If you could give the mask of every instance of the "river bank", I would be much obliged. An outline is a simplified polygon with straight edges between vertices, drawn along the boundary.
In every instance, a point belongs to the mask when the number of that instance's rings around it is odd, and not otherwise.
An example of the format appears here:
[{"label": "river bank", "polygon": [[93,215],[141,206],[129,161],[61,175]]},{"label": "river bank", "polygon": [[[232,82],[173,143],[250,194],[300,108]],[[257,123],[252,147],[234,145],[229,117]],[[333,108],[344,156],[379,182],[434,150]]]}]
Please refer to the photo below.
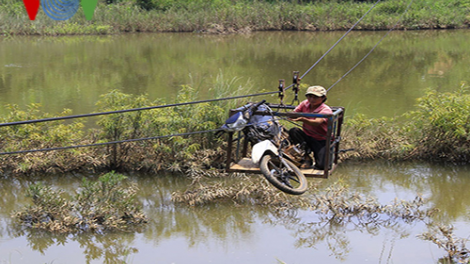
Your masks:
[{"label": "river bank", "polygon": [[[30,21],[22,1],[0,0],[0,34],[7,35],[93,35],[141,32],[190,32],[215,34],[238,33],[248,33],[252,31],[290,30],[301,31],[320,31],[347,30],[367,12],[375,2],[337,1],[319,2],[253,1],[233,1],[229,0],[207,1],[171,0],[163,1],[99,1],[91,20],[86,20],[83,10],[79,8],[76,14],[67,21],[54,21],[40,10],[34,21]],[[410,2],[402,0],[395,1],[382,1],[356,26],[356,30],[385,30],[391,28],[398,22],[397,30],[469,28],[470,24],[470,2],[466,0],[438,1],[427,0],[413,3],[407,13],[403,15]]]},{"label": "river bank", "polygon": [[[226,147],[226,137],[219,137],[214,133],[204,133],[187,136],[167,136],[192,132],[212,130],[221,126],[226,118],[227,109],[233,108],[223,101],[207,103],[101,116],[97,123],[98,127],[91,129],[84,129],[84,124],[79,121],[68,123],[57,121],[5,127],[0,131],[0,148],[7,152],[27,150],[60,148],[56,151],[43,151],[0,156],[1,170],[18,174],[42,172],[51,173],[60,173],[73,171],[86,172],[96,172],[113,170],[133,172],[181,172],[191,175],[217,173],[225,167]],[[345,121],[341,148],[355,150],[341,155],[342,160],[371,160],[376,159],[399,160],[420,160],[468,163],[470,155],[470,146],[468,140],[470,133],[468,118],[470,99],[466,86],[462,86],[461,91],[440,96],[434,91],[430,91],[423,97],[418,100],[415,111],[393,118],[367,118],[362,115],[357,115]],[[135,96],[116,91],[104,95],[97,104],[101,112],[139,108],[154,105],[162,105],[162,102],[150,102],[145,95]],[[2,123],[51,117],[51,115],[42,113],[37,107],[31,106],[28,112],[11,106],[9,115],[1,120]],[[197,95],[191,87],[184,87],[177,98],[179,103],[195,101]],[[151,140],[145,140],[104,146],[100,144],[139,138],[155,138]],[[94,144],[99,146],[59,150],[68,146],[85,146]],[[69,114],[65,112],[58,116],[63,116]]]}]

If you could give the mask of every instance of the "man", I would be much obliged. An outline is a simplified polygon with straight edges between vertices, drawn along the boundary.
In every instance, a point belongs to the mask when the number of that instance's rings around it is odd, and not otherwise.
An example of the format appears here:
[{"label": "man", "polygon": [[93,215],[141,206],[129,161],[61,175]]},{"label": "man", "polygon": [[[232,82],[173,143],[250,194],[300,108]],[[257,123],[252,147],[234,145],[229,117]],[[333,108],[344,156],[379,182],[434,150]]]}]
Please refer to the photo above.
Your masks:
[{"label": "man", "polygon": [[[309,154],[313,151],[315,162],[314,169],[323,170],[325,165],[325,152],[327,129],[327,118],[299,117],[291,120],[303,123],[302,129],[298,128],[293,128],[289,130],[289,135],[293,144],[304,144],[305,148],[305,153],[304,160],[301,166],[302,169],[311,168],[312,164],[312,159]],[[307,99],[301,102],[294,110],[294,112],[305,113],[332,114],[332,111],[330,107],[324,103],[327,99],[326,95],[327,93],[324,87],[320,86],[309,86],[305,94]]]}]

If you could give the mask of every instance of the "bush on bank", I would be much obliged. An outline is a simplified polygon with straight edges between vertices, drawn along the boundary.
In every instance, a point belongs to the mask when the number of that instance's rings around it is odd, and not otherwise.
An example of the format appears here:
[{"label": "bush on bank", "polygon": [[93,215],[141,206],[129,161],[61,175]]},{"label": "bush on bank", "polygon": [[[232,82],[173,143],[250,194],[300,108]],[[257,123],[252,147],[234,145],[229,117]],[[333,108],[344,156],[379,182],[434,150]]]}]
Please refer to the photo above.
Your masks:
[{"label": "bush on bank", "polygon": [[[212,132],[189,136],[177,136],[102,146],[38,152],[0,156],[1,163],[0,170],[18,173],[43,172],[62,172],[79,170],[92,172],[112,169],[128,171],[158,171],[163,170],[182,171],[189,168],[221,167],[222,147],[224,139],[216,137]],[[2,127],[0,131],[0,149],[6,152],[55,148],[59,147],[95,144],[133,139],[165,136],[190,132],[217,129],[225,120],[229,111],[221,107],[228,102],[205,103],[115,114],[101,116],[97,122],[97,127],[85,130],[81,119],[71,123],[59,121]],[[125,94],[118,91],[112,91],[101,97],[97,104],[99,112],[138,108],[145,106],[165,105],[160,101],[150,102],[145,95],[136,96]],[[16,106],[11,106],[8,116],[1,118],[0,123],[6,123],[14,121],[42,119],[51,115],[39,113],[38,105],[32,105],[28,111],[21,110]],[[195,101],[198,94],[190,87],[184,87],[176,99],[176,103]],[[66,111],[57,116],[65,116]]]},{"label": "bush on bank", "polygon": [[[346,119],[341,147],[345,149],[352,148],[356,150],[342,155],[343,159],[418,159],[463,162],[470,160],[470,122],[468,114],[470,106],[470,96],[465,88],[461,88],[457,93],[438,94],[434,91],[430,91],[418,101],[415,111],[396,118],[369,119],[361,115]],[[0,170],[17,173],[46,172],[89,171],[119,170],[124,171],[175,171],[184,172],[188,170],[223,168],[225,159],[225,137],[216,137],[214,133],[202,133],[189,136],[177,136],[102,146],[0,156]],[[228,110],[245,103],[220,101],[215,103],[205,103],[101,116],[97,122],[96,128],[85,130],[81,121],[69,122],[57,121],[4,127],[0,128],[0,148],[4,151],[13,151],[52,148],[75,145],[83,145],[118,141],[130,139],[156,137],[198,131],[210,130],[219,128],[227,118]],[[144,95],[136,96],[125,94],[118,91],[112,91],[102,96],[98,104],[100,112],[135,108],[166,104],[163,102],[150,102]],[[32,106],[26,112],[15,106],[11,106],[9,115],[1,119],[0,123],[49,117],[49,114],[40,114],[37,104]],[[188,102],[197,100],[197,93],[190,87],[184,87],[179,94],[176,102]]]},{"label": "bush on bank", "polygon": [[[197,32],[220,33],[259,31],[268,30],[347,30],[377,1],[343,0],[321,1],[245,0],[240,1],[230,0],[111,0],[99,1],[92,20],[87,21],[81,7],[73,17],[65,21],[54,21],[40,10],[35,21],[30,21],[21,1],[7,0],[0,0],[0,33],[7,35],[14,34],[31,35],[111,34],[126,32]],[[398,26],[399,29],[469,28],[470,22],[470,0],[424,0],[414,2],[410,9]],[[407,0],[383,0],[376,7],[357,27],[358,30],[377,30],[388,29],[398,22],[409,3]]]},{"label": "bush on bank", "polygon": [[366,158],[413,159],[435,160],[467,163],[470,158],[470,118],[468,114],[470,109],[470,96],[464,84],[459,91],[454,93],[439,93],[430,90],[422,97],[418,99],[416,110],[396,118],[368,119],[360,115],[346,121],[344,140],[343,146],[356,149],[356,152],[348,154],[349,157]]}]

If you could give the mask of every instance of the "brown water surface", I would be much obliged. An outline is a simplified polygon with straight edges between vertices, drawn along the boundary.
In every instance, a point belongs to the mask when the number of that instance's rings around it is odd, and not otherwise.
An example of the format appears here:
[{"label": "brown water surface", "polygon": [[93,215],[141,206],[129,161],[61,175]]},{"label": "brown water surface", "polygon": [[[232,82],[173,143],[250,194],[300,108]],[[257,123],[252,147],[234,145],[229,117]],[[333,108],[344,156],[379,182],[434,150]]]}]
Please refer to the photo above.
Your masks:
[{"label": "brown water surface", "polygon": [[[292,71],[298,70],[302,75],[345,33],[341,32],[262,32],[246,35],[226,35],[220,36],[189,34],[147,34],[104,36],[30,37],[0,37],[0,105],[17,104],[23,107],[31,103],[40,103],[48,113],[58,113],[67,107],[77,114],[93,112],[100,95],[114,89],[133,94],[147,94],[152,99],[172,100],[182,85],[190,85],[198,91],[200,99],[212,98],[217,94],[223,93],[221,86],[235,92],[241,88],[247,88],[249,93],[277,90],[279,79],[285,79],[287,85],[292,84]],[[424,91],[429,88],[443,92],[457,90],[463,82],[469,83],[470,74],[468,40],[470,36],[470,30],[449,30],[445,31],[418,31],[392,32],[363,63],[329,91],[329,104],[345,106],[348,114],[361,113],[376,117],[397,115],[413,109],[416,98],[423,95]],[[329,88],[368,53],[386,32],[352,32],[304,77],[303,84],[319,84]],[[286,102],[292,102],[292,92],[287,92]],[[267,101],[278,102],[278,97],[274,96]]]},{"label": "brown water surface", "polygon": [[[17,210],[29,202],[25,197],[26,186],[39,180],[55,187],[72,191],[78,188],[83,175],[45,175],[22,179],[14,179],[7,177],[0,179],[0,190],[3,195],[0,201],[0,262],[5,263],[136,263],[280,263],[309,263],[312,259],[320,263],[437,263],[439,258],[445,256],[445,252],[432,243],[418,239],[417,235],[427,231],[426,225],[419,221],[406,222],[398,219],[387,224],[376,222],[364,226],[354,222],[342,223],[319,221],[318,212],[298,210],[280,212],[259,206],[237,205],[230,202],[201,207],[190,207],[172,204],[170,197],[172,192],[185,190],[191,181],[183,176],[167,175],[130,175],[129,180],[136,182],[140,188],[139,196],[151,221],[146,227],[135,232],[71,235],[50,234],[34,231],[18,230],[10,218],[12,211]],[[470,167],[416,163],[398,163],[372,162],[365,164],[343,163],[329,180],[309,179],[311,183],[318,182],[320,191],[339,182],[364,196],[375,197],[382,204],[392,204],[395,199],[412,200],[420,193],[427,201],[425,207],[439,207],[441,212],[435,221],[456,226],[454,235],[465,239],[470,231],[469,198],[468,192]],[[305,195],[312,198],[317,191],[308,191]]]}]

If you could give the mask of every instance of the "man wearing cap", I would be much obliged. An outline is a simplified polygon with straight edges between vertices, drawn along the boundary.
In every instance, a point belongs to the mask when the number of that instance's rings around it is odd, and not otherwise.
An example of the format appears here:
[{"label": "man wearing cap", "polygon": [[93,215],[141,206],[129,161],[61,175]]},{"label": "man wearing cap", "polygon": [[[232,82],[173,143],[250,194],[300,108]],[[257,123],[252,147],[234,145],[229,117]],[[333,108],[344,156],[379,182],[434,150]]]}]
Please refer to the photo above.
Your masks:
[{"label": "man wearing cap", "polygon": [[[305,148],[305,153],[304,160],[300,168],[310,168],[312,165],[312,159],[309,154],[313,151],[315,160],[315,164],[314,169],[324,170],[324,158],[326,142],[327,128],[327,118],[301,117],[291,119],[294,121],[298,121],[303,123],[302,129],[296,127],[289,130],[289,136],[294,144],[304,144]],[[307,99],[301,102],[294,110],[294,112],[305,113],[328,114],[332,114],[332,111],[330,107],[324,103],[327,100],[325,87],[319,86],[309,86],[305,94]]]}]

